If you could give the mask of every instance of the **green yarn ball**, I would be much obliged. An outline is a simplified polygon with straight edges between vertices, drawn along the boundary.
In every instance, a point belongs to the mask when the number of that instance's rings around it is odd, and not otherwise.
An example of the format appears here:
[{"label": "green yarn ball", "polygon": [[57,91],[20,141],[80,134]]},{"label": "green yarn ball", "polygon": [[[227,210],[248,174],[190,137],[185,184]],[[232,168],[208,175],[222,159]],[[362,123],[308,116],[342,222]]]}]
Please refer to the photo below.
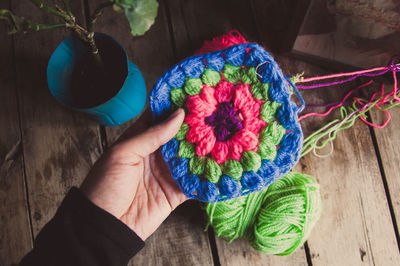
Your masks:
[{"label": "green yarn ball", "polygon": [[230,242],[240,237],[250,238],[252,234],[251,226],[255,221],[260,207],[262,203],[263,192],[254,192],[249,195],[217,203],[210,203],[206,205],[206,210],[208,217],[208,223],[213,227],[216,234],[221,237]]},{"label": "green yarn ball", "polygon": [[292,253],[305,242],[321,213],[321,203],[318,184],[314,178],[305,174],[290,172],[280,179],[271,184],[266,190],[235,199],[223,202],[208,204],[206,208],[210,225],[212,225],[217,235],[231,241],[239,237],[245,237],[253,248],[264,253],[279,255],[288,255]]},{"label": "green yarn ball", "polygon": [[276,181],[269,186],[265,195],[263,206],[258,214],[258,218],[254,228],[254,236],[249,243],[256,249],[265,253],[281,255],[289,255],[305,242],[308,237],[311,230],[320,216],[321,208],[321,203],[318,184],[314,178],[310,176],[298,173],[291,172],[284,177]]}]

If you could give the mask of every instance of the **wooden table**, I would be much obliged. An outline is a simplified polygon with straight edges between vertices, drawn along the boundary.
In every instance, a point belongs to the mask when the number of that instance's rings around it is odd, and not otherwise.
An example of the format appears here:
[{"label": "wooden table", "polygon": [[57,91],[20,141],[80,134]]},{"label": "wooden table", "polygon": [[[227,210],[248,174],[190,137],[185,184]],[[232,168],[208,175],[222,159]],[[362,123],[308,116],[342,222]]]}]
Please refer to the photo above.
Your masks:
[{"label": "wooden table", "polygon": [[[305,245],[290,256],[282,257],[267,255],[255,251],[244,241],[235,241],[229,244],[216,237],[212,230],[204,231],[205,219],[200,203],[189,201],[179,207],[146,242],[146,246],[132,261],[130,265],[368,265],[399,265],[400,180],[399,143],[396,136],[400,131],[400,111],[392,110],[392,121],[388,127],[382,130],[375,130],[358,121],[354,127],[338,134],[332,155],[322,159],[310,154],[301,159],[295,170],[315,176],[320,183],[324,210],[322,216]],[[6,27],[2,24],[0,28],[0,90],[0,265],[13,265],[33,247],[33,240],[41,229],[54,214],[61,201],[71,186],[79,186],[89,169],[102,153],[133,121],[119,127],[103,127],[89,120],[81,114],[68,110],[56,102],[51,96],[46,85],[45,74],[46,65],[51,53],[67,33],[60,31],[43,32],[6,37]],[[237,29],[251,41],[270,40],[269,46],[279,39],[278,33],[283,31],[291,13],[279,5],[289,1],[268,1],[210,0],[196,1],[160,0],[159,14],[155,24],[143,37],[131,37],[124,17],[109,10],[99,21],[97,30],[114,36],[126,49],[131,59],[143,72],[149,91],[160,75],[179,60],[191,55],[195,49],[200,47],[203,41],[227,32],[232,29]],[[306,76],[338,71],[318,67],[286,55],[274,55],[287,74],[296,74],[304,71]],[[38,22],[45,17],[27,1],[12,1],[12,10]],[[340,97],[344,90],[327,89],[304,93],[307,102],[319,102]],[[85,15],[84,3],[92,10],[95,0],[73,1],[73,9],[82,19]],[[324,120],[312,119],[301,123],[306,134],[322,125]],[[385,119],[381,114],[372,113],[371,118],[373,122],[380,123]],[[0,8],[9,8],[9,1],[0,1]]]}]

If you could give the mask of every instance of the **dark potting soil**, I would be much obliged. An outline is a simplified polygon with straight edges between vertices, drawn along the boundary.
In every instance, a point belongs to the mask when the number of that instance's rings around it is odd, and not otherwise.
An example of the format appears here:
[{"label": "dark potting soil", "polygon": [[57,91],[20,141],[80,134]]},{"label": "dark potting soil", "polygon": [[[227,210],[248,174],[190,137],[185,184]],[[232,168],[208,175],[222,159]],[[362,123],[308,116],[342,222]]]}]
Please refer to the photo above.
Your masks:
[{"label": "dark potting soil", "polygon": [[77,108],[91,108],[103,104],[117,94],[122,87],[127,74],[127,60],[124,51],[110,39],[102,39],[95,41],[104,67],[102,69],[95,59],[94,55],[89,51],[80,58],[72,74],[71,87],[71,105]]}]

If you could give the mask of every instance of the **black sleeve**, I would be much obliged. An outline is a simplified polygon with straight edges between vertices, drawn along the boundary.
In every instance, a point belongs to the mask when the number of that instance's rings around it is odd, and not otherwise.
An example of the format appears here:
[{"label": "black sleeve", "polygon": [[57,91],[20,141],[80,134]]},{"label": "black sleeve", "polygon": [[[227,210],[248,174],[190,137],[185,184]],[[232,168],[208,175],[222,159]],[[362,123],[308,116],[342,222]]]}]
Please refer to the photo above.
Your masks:
[{"label": "black sleeve", "polygon": [[34,243],[34,249],[22,259],[20,266],[31,265],[41,265],[45,266],[56,265],[77,265],[94,266],[105,265],[109,266],[118,265],[127,265],[129,259],[135,255],[144,246],[144,242],[128,227],[112,215],[94,204],[81,193],[78,188],[72,188],[66,196],[53,219],[44,227],[37,237]]}]

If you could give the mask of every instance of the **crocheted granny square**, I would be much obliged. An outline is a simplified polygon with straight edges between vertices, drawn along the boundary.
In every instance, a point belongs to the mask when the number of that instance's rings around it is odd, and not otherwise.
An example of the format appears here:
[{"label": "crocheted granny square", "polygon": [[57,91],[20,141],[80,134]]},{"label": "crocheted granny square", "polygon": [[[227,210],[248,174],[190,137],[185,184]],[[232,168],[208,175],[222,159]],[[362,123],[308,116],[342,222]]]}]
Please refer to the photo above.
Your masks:
[{"label": "crocheted granny square", "polygon": [[223,50],[193,56],[174,66],[158,80],[150,96],[150,106],[156,121],[180,107],[185,109],[186,115],[185,120],[176,136],[161,148],[163,157],[169,168],[172,176],[187,197],[209,202],[226,200],[261,190],[286,173],[297,163],[302,146],[303,137],[297,114],[300,108],[290,99],[292,89],[290,83],[272,57],[260,46],[254,43],[247,43],[231,46]]}]

